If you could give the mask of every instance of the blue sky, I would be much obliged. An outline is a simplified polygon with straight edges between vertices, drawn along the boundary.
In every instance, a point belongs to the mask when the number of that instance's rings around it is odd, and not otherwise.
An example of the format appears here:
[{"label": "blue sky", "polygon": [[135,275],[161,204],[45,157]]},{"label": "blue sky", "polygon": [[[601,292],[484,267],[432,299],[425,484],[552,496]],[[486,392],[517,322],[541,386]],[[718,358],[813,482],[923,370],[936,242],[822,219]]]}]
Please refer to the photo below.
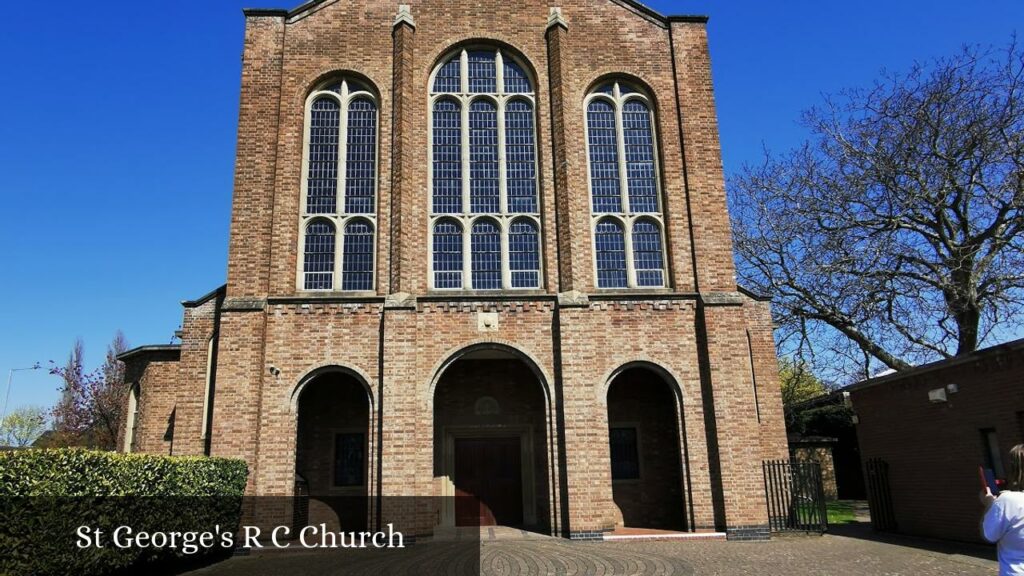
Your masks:
[{"label": "blue sky", "polygon": [[[76,336],[84,339],[88,366],[98,365],[115,330],[122,329],[132,345],[169,342],[181,319],[180,301],[201,295],[224,282],[243,28],[241,7],[292,7],[299,2],[216,0],[83,1],[57,0],[46,3],[14,2],[5,7],[6,26],[0,41],[0,195],[4,217],[0,230],[0,386],[5,385],[8,369],[65,358]],[[969,5],[951,0],[826,2],[819,1],[652,1],[647,4],[665,14],[709,14],[711,48],[726,172],[759,160],[763,144],[778,151],[799,144],[806,135],[796,121],[801,110],[820,101],[822,94],[869,83],[883,67],[899,71],[915,60],[953,53],[963,43],[1004,44],[1024,22],[1024,1],[987,0]],[[54,403],[60,381],[42,371],[17,373],[10,406]]]}]

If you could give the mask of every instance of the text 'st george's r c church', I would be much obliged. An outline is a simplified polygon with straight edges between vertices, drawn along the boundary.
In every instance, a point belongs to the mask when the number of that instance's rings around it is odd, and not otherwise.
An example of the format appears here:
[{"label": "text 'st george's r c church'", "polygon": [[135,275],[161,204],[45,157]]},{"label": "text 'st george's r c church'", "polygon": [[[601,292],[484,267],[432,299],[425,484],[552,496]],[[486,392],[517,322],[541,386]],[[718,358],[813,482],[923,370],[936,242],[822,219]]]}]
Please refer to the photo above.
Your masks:
[{"label": "text 'st george's r c church'", "polygon": [[704,17],[662,15],[629,0],[413,0],[406,6],[379,0],[315,0],[291,10],[247,9],[227,285],[185,305],[179,345],[144,346],[122,354],[131,388],[121,440],[125,451],[245,458],[249,465],[249,495],[350,495],[372,502],[388,496],[469,496],[475,506],[440,505],[433,518],[441,525],[501,524],[577,539],[598,539],[618,527],[725,533],[734,540],[769,537],[761,461],[788,456],[769,303],[736,285]]}]

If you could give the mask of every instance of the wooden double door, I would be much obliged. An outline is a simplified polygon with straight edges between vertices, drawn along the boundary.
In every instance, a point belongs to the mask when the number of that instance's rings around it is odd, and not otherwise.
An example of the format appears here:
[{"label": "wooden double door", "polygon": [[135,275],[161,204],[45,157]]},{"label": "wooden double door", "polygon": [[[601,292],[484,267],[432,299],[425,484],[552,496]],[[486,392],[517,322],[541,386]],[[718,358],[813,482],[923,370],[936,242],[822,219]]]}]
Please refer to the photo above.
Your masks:
[{"label": "wooden double door", "polygon": [[518,526],[523,524],[523,495],[521,437],[489,437],[485,438],[455,438],[454,445],[455,518],[457,526],[482,526],[495,525]]}]

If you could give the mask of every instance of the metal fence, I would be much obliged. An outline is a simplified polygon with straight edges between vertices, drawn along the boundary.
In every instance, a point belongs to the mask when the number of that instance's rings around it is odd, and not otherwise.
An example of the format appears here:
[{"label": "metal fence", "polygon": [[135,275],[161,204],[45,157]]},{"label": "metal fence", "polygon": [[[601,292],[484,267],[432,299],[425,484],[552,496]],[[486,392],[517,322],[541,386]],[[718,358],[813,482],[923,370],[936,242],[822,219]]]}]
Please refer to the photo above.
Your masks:
[{"label": "metal fence", "polygon": [[865,466],[865,473],[871,519],[873,527],[876,531],[897,531],[897,525],[893,508],[893,503],[889,483],[889,470],[887,462],[880,458],[867,459]]},{"label": "metal fence", "polygon": [[813,532],[822,533],[827,530],[827,515],[820,464],[813,462],[797,462],[785,460],[763,461],[763,469],[770,528],[772,532]]}]

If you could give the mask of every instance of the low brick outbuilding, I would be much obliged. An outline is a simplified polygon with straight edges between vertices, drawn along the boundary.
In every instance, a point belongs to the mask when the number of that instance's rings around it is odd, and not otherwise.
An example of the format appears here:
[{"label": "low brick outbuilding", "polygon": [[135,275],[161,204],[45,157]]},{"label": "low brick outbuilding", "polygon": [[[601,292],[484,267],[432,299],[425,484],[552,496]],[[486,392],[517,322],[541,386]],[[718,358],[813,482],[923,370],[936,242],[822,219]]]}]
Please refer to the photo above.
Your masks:
[{"label": "low brick outbuilding", "polygon": [[1024,340],[1018,340],[955,358],[865,381],[847,388],[858,422],[856,428],[861,453],[865,463],[878,459],[887,472],[867,479],[868,491],[887,490],[891,498],[891,511],[895,530],[909,534],[954,540],[983,542],[980,531],[982,509],[978,497],[981,490],[978,467],[994,468],[997,477],[1006,478],[1009,448],[1024,441]]}]

